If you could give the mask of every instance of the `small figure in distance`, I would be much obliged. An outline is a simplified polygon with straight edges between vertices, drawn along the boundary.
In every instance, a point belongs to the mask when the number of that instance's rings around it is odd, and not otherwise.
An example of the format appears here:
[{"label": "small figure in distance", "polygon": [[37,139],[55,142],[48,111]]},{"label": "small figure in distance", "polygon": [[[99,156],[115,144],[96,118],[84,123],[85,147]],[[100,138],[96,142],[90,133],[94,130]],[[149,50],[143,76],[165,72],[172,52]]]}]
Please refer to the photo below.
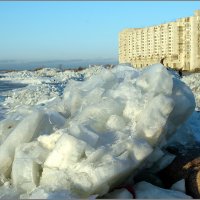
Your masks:
[{"label": "small figure in distance", "polygon": [[178,70],[178,71],[180,78],[182,78],[182,68]]},{"label": "small figure in distance", "polygon": [[161,64],[164,65],[164,59],[166,58],[162,58],[160,61]]}]

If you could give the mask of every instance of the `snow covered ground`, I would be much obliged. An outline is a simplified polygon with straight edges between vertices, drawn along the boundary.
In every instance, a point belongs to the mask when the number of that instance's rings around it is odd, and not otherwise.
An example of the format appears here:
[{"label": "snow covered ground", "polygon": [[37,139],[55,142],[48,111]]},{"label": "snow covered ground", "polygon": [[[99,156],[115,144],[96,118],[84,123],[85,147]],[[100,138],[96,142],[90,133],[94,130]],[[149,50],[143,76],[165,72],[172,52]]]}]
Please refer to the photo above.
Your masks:
[{"label": "snow covered ground", "polygon": [[[125,65],[116,66],[112,69],[106,69],[101,66],[91,67],[79,72],[69,71],[59,71],[55,69],[43,69],[36,71],[28,71],[12,72],[0,74],[0,154],[0,198],[58,198],[130,198],[135,195],[139,198],[154,198],[158,195],[163,198],[192,198],[183,192],[172,189],[169,191],[152,185],[143,181],[134,186],[134,176],[143,168],[157,166],[157,170],[163,168],[173,160],[165,159],[166,155],[164,148],[168,145],[178,144],[187,146],[194,142],[200,142],[200,116],[198,111],[200,107],[200,95],[199,74],[192,74],[184,77],[180,80],[175,72],[168,71],[164,66],[157,64],[142,70],[138,70]],[[2,83],[14,84],[21,88],[10,90],[3,89]],[[136,190],[134,195],[124,187],[120,189],[113,190],[123,184],[128,184]]]}]

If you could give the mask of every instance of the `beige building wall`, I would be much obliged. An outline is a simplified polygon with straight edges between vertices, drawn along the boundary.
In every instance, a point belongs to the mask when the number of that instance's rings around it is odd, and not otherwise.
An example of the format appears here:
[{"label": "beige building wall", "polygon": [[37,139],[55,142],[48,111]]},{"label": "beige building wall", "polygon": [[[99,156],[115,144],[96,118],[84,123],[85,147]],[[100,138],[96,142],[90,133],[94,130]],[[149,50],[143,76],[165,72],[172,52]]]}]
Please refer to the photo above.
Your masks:
[{"label": "beige building wall", "polygon": [[131,63],[135,67],[142,67],[163,61],[164,65],[167,66],[178,69],[188,70],[192,71],[200,68],[200,9],[194,12],[194,16],[178,19],[174,22],[170,22],[168,23],[150,27],[142,28],[129,28],[122,31],[119,35],[119,63]]}]

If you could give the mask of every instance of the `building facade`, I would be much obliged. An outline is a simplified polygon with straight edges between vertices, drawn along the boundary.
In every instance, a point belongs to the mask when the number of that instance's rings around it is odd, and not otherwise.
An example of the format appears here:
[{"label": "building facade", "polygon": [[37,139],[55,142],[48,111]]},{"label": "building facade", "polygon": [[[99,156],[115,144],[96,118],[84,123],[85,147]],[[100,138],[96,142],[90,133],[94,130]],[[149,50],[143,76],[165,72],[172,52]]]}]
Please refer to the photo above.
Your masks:
[{"label": "building facade", "polygon": [[122,31],[119,35],[119,63],[131,63],[135,67],[142,67],[156,63],[162,63],[166,66],[177,69],[181,69],[191,71],[195,70],[200,69],[200,10],[194,11],[194,16],[178,19],[176,21],[154,26],[142,28],[129,28]]}]

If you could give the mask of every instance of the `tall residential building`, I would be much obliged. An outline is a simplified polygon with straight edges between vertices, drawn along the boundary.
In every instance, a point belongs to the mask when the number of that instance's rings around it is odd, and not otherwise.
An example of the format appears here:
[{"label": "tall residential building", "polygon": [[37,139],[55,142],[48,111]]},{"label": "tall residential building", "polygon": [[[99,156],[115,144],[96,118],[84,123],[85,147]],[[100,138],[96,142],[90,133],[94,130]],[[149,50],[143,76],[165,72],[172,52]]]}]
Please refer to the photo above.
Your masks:
[{"label": "tall residential building", "polygon": [[135,67],[141,67],[161,62],[165,65],[173,68],[194,71],[192,70],[200,69],[200,10],[194,11],[194,16],[178,19],[176,21],[154,26],[142,28],[129,28],[122,31],[119,35],[119,63],[131,63]]}]

